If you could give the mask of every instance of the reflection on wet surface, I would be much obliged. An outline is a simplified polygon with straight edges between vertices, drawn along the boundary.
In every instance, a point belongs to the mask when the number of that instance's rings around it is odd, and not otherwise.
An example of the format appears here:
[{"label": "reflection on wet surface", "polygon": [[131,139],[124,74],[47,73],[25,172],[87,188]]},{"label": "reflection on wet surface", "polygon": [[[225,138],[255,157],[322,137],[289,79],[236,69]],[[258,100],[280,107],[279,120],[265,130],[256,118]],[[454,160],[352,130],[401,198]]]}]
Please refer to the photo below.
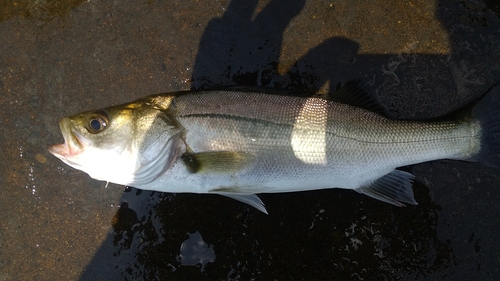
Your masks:
[{"label": "reflection on wet surface", "polygon": [[186,266],[201,265],[201,269],[203,270],[206,264],[209,263],[214,262],[216,258],[213,248],[213,245],[207,245],[203,240],[200,233],[196,231],[195,233],[189,234],[189,239],[185,240],[181,245],[180,250],[180,254],[178,257],[182,266]]},{"label": "reflection on wet surface", "polygon": [[[127,231],[115,226],[114,245],[120,245],[111,253],[104,251],[97,254],[100,265],[108,263],[105,256],[115,256],[113,263],[119,261],[121,270],[108,272],[115,280],[140,278],[152,278],[156,275],[178,278],[189,276],[227,276],[234,279],[238,276],[243,280],[253,278],[266,280],[277,276],[287,279],[297,276],[314,275],[319,281],[334,275],[342,279],[358,276],[363,279],[371,276],[402,277],[406,278],[431,276],[453,264],[453,251],[449,245],[436,237],[440,207],[431,202],[427,188],[417,183],[416,194],[419,206],[387,211],[382,203],[365,198],[361,202],[355,193],[341,190],[273,195],[262,195],[270,212],[269,216],[254,212],[251,208],[218,196],[157,194],[148,192],[128,192],[123,199],[127,201],[118,212],[124,222],[128,222]],[[181,230],[204,233],[202,248],[207,249],[207,244],[212,245],[217,259],[212,263],[207,263],[202,272],[197,268],[183,268],[183,261],[179,257],[178,241],[184,241],[186,236]],[[97,276],[85,275],[81,279],[89,280]],[[344,205],[346,201],[350,202],[349,207],[337,208]],[[189,214],[189,220],[177,214]]]},{"label": "reflection on wet surface", "polygon": [[[268,216],[241,203],[219,196],[146,192],[133,189],[124,193],[122,187],[90,180],[86,175],[65,166],[46,152],[47,144],[61,142],[58,119],[85,110],[126,102],[148,94],[189,89],[204,89],[236,84],[302,90],[309,92],[330,90],[349,81],[358,80],[363,88],[374,95],[392,116],[407,118],[430,118],[450,112],[477,98],[500,79],[500,22],[496,1],[424,1],[416,3],[387,2],[261,1],[234,0],[201,4],[195,1],[161,1],[111,3],[104,1],[77,2],[39,1],[17,4],[1,2],[0,17],[0,134],[3,146],[0,168],[0,280],[248,280],[359,280],[458,279],[495,280],[500,278],[499,212],[498,170],[471,163],[440,161],[405,168],[416,175],[415,196],[420,205],[398,209],[347,190],[330,190],[284,194],[266,194],[261,196],[269,212]],[[181,247],[194,243],[200,251],[190,260]]]}]

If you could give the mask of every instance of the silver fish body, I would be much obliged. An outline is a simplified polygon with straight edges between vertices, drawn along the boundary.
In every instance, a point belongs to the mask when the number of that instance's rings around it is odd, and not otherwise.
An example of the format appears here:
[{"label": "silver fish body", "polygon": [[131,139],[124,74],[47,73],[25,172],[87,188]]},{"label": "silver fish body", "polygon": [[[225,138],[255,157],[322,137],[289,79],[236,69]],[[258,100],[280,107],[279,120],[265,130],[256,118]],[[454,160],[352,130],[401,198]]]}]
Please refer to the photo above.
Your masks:
[{"label": "silver fish body", "polygon": [[[255,193],[274,193],[333,188],[352,189],[383,201],[399,206],[405,203],[416,204],[411,187],[413,176],[395,168],[438,159],[450,159],[480,161],[485,148],[485,120],[492,120],[491,114],[473,113],[454,121],[430,122],[393,120],[368,110],[318,97],[289,96],[262,92],[212,91],[208,92],[188,92],[150,96],[129,104],[101,110],[109,120],[104,130],[113,132],[86,134],[82,124],[89,123],[91,112],[61,120],[61,129],[78,133],[64,133],[66,143],[49,149],[52,153],[68,164],[87,172],[92,177],[144,189],[172,192],[213,193],[224,195],[245,202],[265,212],[265,208]],[[86,146],[92,146],[97,152],[86,158],[85,163],[77,163],[70,154],[59,153],[70,149],[72,137],[78,139],[82,148],[78,155],[85,154]],[[105,164],[97,176],[85,168],[93,158],[99,158],[100,153],[116,160],[94,159]],[[488,101],[479,103],[479,108],[498,104],[498,95],[487,94]],[[113,131],[114,119],[120,119],[120,130]],[[135,136],[118,138],[118,132]],[[122,116],[123,107],[133,112]],[[134,163],[125,168],[127,159]],[[118,153],[108,153],[112,146]],[[494,121],[492,126],[497,130],[498,122]],[[496,165],[497,158],[489,161]],[[499,143],[495,136],[492,143]]]},{"label": "silver fish body", "polygon": [[365,110],[319,98],[303,98],[253,93],[251,100],[248,93],[232,92],[219,92],[215,94],[185,95],[175,99],[172,107],[173,115],[185,130],[185,141],[194,152],[215,151],[233,151],[249,153],[255,158],[251,166],[233,172],[208,175],[204,173],[189,173],[180,160],[162,176],[157,190],[161,190],[173,178],[178,178],[180,182],[190,181],[192,190],[196,192],[210,192],[217,188],[233,189],[246,193],[281,192],[339,187],[355,189],[376,179],[401,166],[442,158],[467,159],[479,149],[480,125],[476,122],[453,122],[431,123],[395,121]]}]

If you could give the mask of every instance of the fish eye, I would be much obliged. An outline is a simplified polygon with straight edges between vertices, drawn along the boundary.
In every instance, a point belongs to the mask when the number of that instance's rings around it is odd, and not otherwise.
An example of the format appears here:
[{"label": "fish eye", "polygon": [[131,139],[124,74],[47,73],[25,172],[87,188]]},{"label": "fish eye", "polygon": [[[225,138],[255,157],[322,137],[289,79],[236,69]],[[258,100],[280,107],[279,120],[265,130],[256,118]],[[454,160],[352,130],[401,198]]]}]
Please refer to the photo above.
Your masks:
[{"label": "fish eye", "polygon": [[106,113],[102,111],[97,111],[89,115],[89,117],[87,123],[87,129],[90,133],[95,134],[102,132],[108,126],[109,120],[108,122],[108,117]]}]

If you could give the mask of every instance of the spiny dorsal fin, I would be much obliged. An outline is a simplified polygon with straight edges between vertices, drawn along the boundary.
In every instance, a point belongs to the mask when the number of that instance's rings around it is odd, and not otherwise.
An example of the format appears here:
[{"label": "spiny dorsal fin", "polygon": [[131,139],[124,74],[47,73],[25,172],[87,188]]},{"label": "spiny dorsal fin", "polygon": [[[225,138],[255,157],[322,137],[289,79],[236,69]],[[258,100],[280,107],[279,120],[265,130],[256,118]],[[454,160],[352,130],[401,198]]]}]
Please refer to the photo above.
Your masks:
[{"label": "spiny dorsal fin", "polygon": [[244,152],[222,151],[211,151],[209,152],[192,153],[188,152],[184,153],[181,157],[190,173],[207,173],[211,172],[220,173],[226,173],[237,172],[247,167],[254,162],[255,157],[252,154]]},{"label": "spiny dorsal fin", "polygon": [[386,115],[383,109],[375,99],[358,86],[359,81],[347,82],[343,87],[342,87],[333,92],[327,93],[319,96],[319,97],[341,103],[361,108],[383,115]]},{"label": "spiny dorsal fin", "polygon": [[376,199],[401,207],[406,206],[402,203],[409,203],[407,204],[417,205],[413,195],[412,184],[414,177],[411,173],[398,170],[395,170],[390,173],[380,178],[365,186],[356,189],[356,191]]}]

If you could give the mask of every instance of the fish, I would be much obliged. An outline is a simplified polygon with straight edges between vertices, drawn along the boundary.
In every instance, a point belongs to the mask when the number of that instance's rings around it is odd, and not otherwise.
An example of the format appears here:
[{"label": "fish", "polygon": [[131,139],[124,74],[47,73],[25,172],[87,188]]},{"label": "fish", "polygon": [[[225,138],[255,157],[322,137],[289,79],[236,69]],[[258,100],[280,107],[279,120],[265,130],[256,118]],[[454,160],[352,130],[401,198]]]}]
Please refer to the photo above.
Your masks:
[{"label": "fish", "polygon": [[278,193],[336,188],[352,189],[357,192],[396,206],[417,205],[412,190],[414,175],[398,168],[424,162],[445,159],[479,162],[492,167],[500,167],[500,84],[494,86],[477,101],[458,112],[439,121],[403,120],[387,117],[382,107],[357,85],[347,84],[338,90],[324,95],[310,96],[267,89],[230,89],[206,91],[185,91],[148,96],[129,103],[81,113],[61,119],[60,128],[65,143],[49,146],[49,152],[66,164],[87,174],[94,179],[146,190],[176,193],[218,194],[246,203],[267,214],[267,209],[257,193]]}]

